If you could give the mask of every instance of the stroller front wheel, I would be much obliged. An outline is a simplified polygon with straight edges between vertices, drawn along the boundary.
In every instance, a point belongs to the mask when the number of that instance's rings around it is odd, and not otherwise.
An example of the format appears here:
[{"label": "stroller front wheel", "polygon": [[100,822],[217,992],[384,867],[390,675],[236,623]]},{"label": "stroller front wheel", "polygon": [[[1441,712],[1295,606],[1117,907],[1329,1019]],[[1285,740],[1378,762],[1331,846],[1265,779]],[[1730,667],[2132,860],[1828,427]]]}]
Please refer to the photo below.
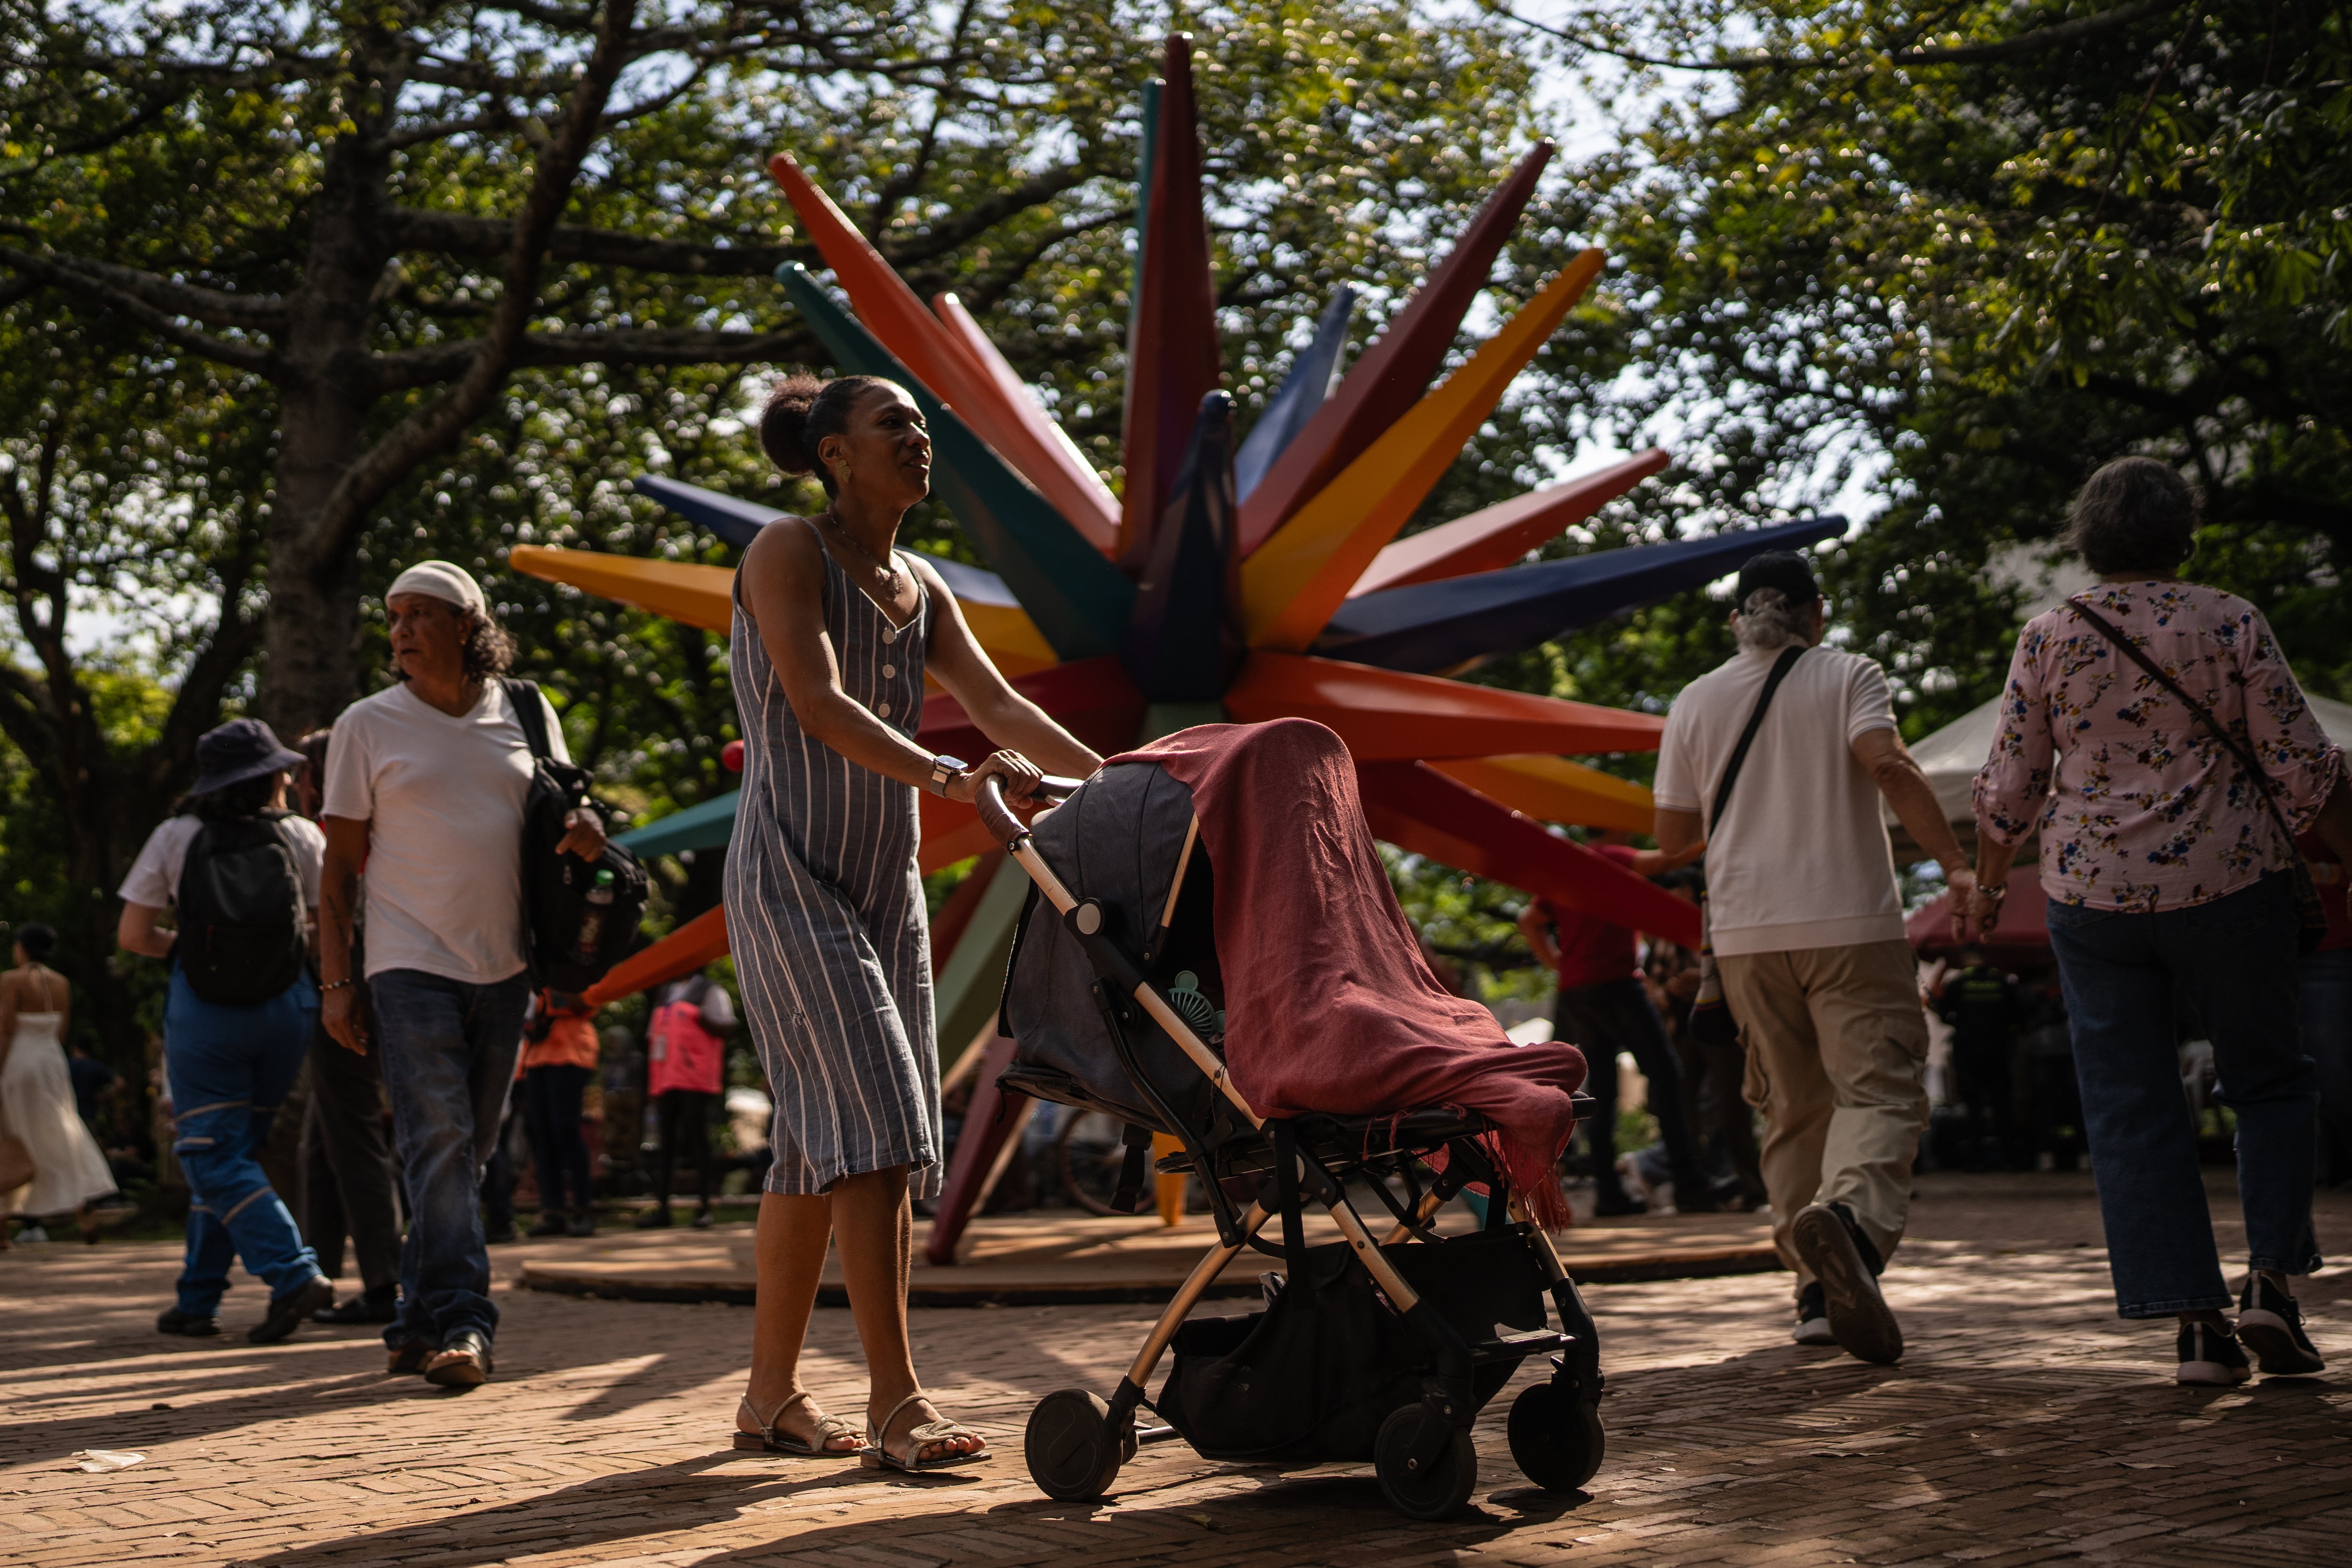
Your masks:
[{"label": "stroller front wheel", "polygon": [[1400,1407],[1385,1419],[1376,1437],[1374,1459],[1376,1477],[1391,1505],[1411,1519],[1433,1522],[1451,1517],[1467,1501],[1476,1483],[1476,1448],[1468,1431],[1454,1427],[1427,1464],[1416,1466],[1412,1455],[1426,1420],[1439,1419],[1419,1403]]},{"label": "stroller front wheel", "polygon": [[1526,1388],[1514,1401],[1507,1416],[1507,1435],[1513,1458],[1528,1479],[1548,1491],[1577,1492],[1597,1471],[1605,1454],[1605,1435],[1595,1406],[1556,1384],[1543,1383]]},{"label": "stroller front wheel", "polygon": [[1134,1454],[1133,1432],[1113,1433],[1108,1402],[1083,1389],[1064,1389],[1046,1396],[1033,1410],[1024,1433],[1024,1458],[1034,1482],[1047,1497],[1062,1501],[1092,1500],[1108,1492],[1125,1459]]}]

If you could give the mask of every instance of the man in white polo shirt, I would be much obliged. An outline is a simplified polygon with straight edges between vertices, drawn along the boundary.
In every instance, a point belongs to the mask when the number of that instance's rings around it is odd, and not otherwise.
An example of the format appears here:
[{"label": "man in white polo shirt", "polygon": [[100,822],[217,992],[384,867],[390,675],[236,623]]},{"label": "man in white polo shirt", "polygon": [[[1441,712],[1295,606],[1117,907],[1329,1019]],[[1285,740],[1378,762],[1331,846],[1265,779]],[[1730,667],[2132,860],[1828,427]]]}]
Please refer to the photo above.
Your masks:
[{"label": "man in white polo shirt", "polygon": [[[1900,741],[1884,673],[1871,659],[1820,645],[1825,610],[1811,570],[1801,557],[1776,550],[1751,558],[1739,574],[1731,621],[1740,650],[1728,662],[1685,687],[1669,712],[1655,779],[1656,841],[1668,855],[1705,840],[1711,945],[1748,1058],[1746,1097],[1766,1114],[1761,1162],[1781,1259],[1799,1277],[1798,1342],[1838,1344],[1863,1360],[1890,1364],[1902,1354],[1902,1333],[1875,1281],[1904,1234],[1916,1143],[1927,1118],[1924,1071],[1928,1038],[1881,800],[1944,869],[1959,908],[1975,880],[1928,782]],[[1724,778],[1778,665],[1786,665],[1719,810]]]},{"label": "man in white polo shirt", "polygon": [[[521,857],[523,815],[535,762],[500,676],[513,652],[470,574],[446,561],[426,561],[399,574],[385,599],[395,685],[353,705],[336,720],[322,812],[326,846],[320,946],[322,1023],[342,1045],[363,1052],[370,1045],[355,999],[355,981],[365,984],[411,1208],[401,1260],[401,1313],[385,1333],[393,1372],[419,1372],[443,1386],[471,1387],[488,1378],[497,1314],[476,1190],[501,1122],[529,997]],[[603,852],[602,824],[580,811],[562,848],[593,860]],[[352,914],[364,869],[364,977],[353,976]],[[554,755],[566,758],[562,731],[551,709],[542,713]]]}]

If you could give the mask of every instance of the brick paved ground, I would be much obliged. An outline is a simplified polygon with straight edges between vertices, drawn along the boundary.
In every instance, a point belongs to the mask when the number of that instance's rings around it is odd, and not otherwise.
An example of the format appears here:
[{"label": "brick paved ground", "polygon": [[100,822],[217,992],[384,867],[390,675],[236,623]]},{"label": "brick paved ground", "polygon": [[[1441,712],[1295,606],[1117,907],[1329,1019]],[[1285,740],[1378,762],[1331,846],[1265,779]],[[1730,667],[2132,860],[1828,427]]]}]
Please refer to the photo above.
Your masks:
[{"label": "brick paved ground", "polygon": [[[1483,1478],[1473,1513],[1447,1525],[1412,1525],[1388,1511],[1367,1469],[1337,1468],[1292,1476],[1209,1463],[1174,1444],[1144,1451],[1103,1506],[1056,1506],[1030,1490],[1018,1459],[1019,1426],[1036,1393],[1073,1382],[1107,1389],[1150,1314],[1131,1307],[938,1311],[918,1314],[920,1356],[950,1409],[1001,1435],[1001,1459],[964,1478],[887,1480],[856,1468],[733,1455],[724,1447],[748,1315],[740,1308],[605,1302],[506,1291],[499,1381],[462,1397],[381,1375],[381,1355],[361,1336],[308,1333],[285,1348],[163,1342],[149,1331],[175,1261],[164,1248],[33,1249],[0,1259],[0,1372],[7,1395],[0,1444],[0,1563],[492,1565],[810,1563],[865,1568],[1060,1562],[1225,1563],[1902,1562],[2342,1564],[2352,1557],[2352,1375],[2193,1393],[2168,1384],[2168,1334],[2113,1320],[2095,1220],[2081,1177],[1932,1179],[1891,1286],[1913,1349],[1900,1368],[1876,1369],[1784,1340],[1779,1276],[1597,1287],[1611,1374],[1611,1458],[1582,1500],[1529,1490],[1508,1466],[1496,1403],[1478,1432]],[[815,1384],[845,1406],[855,1397],[847,1314],[826,1312],[815,1327]],[[2338,1272],[2309,1286],[2323,1343],[2352,1361],[2352,1293]],[[79,1474],[67,1456],[88,1448],[143,1451],[146,1463],[109,1476]],[[2322,1237],[2346,1235],[2352,1202],[2325,1194]],[[234,1322],[258,1309],[250,1285],[232,1295]]]}]

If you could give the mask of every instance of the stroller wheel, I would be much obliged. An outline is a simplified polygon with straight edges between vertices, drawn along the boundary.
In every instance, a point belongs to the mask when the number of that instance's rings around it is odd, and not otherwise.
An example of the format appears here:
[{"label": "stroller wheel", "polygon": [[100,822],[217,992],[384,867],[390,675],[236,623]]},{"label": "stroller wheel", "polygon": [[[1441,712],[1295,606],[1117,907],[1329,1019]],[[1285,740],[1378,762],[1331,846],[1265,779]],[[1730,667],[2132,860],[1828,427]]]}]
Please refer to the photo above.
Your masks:
[{"label": "stroller wheel", "polygon": [[1454,1427],[1432,1460],[1419,1469],[1412,1469],[1412,1451],[1426,1420],[1437,1419],[1418,1403],[1398,1408],[1385,1419],[1376,1437],[1374,1461],[1377,1479],[1392,1506],[1411,1519],[1428,1521],[1441,1521],[1454,1515],[1469,1499],[1476,1481],[1476,1452],[1469,1432]]},{"label": "stroller wheel", "polygon": [[1113,1434],[1108,1406],[1103,1399],[1083,1389],[1065,1389],[1047,1396],[1033,1409],[1024,1435],[1024,1458],[1033,1480],[1047,1497],[1063,1501],[1087,1500],[1101,1497],[1110,1487],[1122,1463],[1134,1453],[1133,1433]]},{"label": "stroller wheel", "polygon": [[1526,1388],[1513,1403],[1507,1416],[1507,1434],[1513,1458],[1528,1479],[1545,1490],[1557,1492],[1576,1492],[1598,1469],[1605,1454],[1605,1435],[1595,1406],[1555,1384],[1544,1383]]}]

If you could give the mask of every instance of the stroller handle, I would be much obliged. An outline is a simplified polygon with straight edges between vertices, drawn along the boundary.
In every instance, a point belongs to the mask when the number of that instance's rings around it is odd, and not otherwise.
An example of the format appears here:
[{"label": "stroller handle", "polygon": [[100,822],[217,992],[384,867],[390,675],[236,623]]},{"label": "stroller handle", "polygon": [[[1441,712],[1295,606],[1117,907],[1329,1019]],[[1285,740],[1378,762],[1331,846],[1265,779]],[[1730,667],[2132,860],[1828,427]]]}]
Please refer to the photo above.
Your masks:
[{"label": "stroller handle", "polygon": [[[1003,779],[995,775],[984,779],[974,803],[986,828],[1000,845],[1008,848],[1029,831],[1027,828],[1005,803]],[[1042,779],[1034,795],[1052,804],[1059,804],[1078,789],[1083,780],[1050,775]]]}]

